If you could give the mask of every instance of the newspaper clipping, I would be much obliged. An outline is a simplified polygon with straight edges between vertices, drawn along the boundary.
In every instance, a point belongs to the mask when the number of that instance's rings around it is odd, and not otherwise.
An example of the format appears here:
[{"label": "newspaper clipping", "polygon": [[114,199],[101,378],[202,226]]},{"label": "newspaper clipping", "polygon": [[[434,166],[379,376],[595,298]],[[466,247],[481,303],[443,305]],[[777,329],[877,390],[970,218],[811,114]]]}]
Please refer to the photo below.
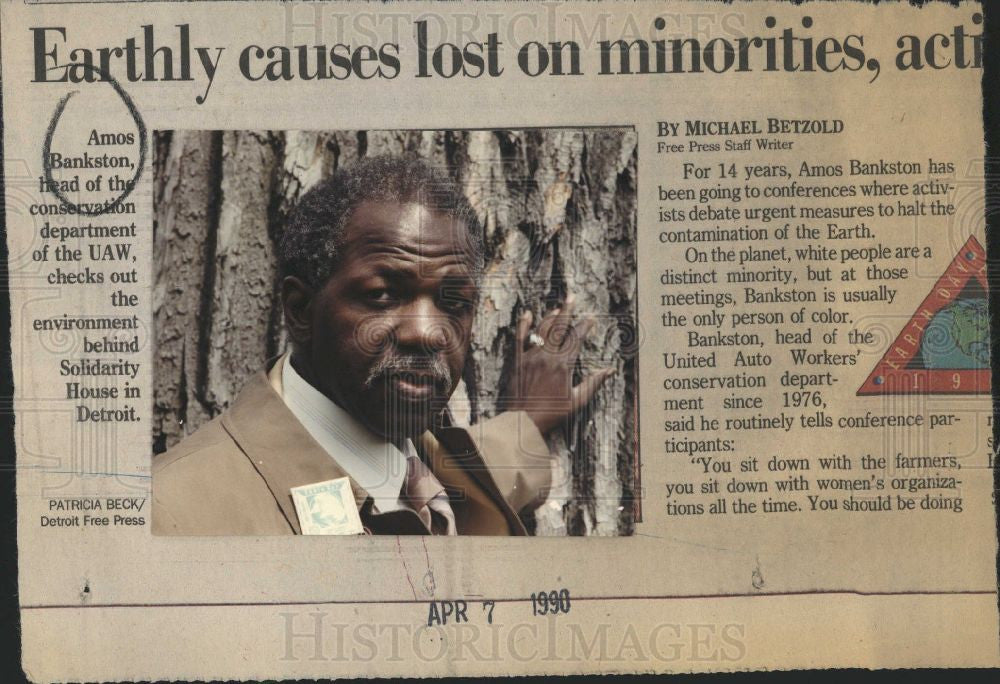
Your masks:
[{"label": "newspaper clipping", "polygon": [[5,220],[10,302],[22,669],[32,682],[681,672],[840,667],[1000,666],[983,114],[984,6],[978,3],[580,2],[512,3],[129,2],[20,0],[0,3]]}]

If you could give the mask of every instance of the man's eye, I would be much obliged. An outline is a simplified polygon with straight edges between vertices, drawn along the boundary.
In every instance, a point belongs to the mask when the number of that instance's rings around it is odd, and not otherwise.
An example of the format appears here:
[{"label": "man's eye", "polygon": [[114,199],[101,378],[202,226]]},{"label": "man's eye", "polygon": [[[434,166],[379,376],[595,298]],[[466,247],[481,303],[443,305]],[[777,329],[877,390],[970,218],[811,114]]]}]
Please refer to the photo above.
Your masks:
[{"label": "man's eye", "polygon": [[393,292],[386,288],[374,288],[364,292],[364,298],[368,301],[377,304],[389,304],[396,300]]},{"label": "man's eye", "polygon": [[464,313],[472,309],[473,304],[471,300],[454,298],[452,299],[445,299],[440,302],[440,305],[443,310],[453,313]]}]

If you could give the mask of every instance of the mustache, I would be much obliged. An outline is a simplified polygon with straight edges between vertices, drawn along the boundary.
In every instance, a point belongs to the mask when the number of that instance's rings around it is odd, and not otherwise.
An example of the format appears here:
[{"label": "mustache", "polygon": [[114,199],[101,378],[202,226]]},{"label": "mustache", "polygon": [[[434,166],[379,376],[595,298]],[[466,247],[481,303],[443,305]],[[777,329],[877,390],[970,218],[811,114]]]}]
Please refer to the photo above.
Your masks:
[{"label": "mustache", "polygon": [[365,388],[370,388],[377,381],[391,375],[409,373],[423,373],[430,374],[436,385],[450,387],[452,382],[452,374],[448,366],[442,358],[415,354],[409,354],[389,353],[381,357],[370,369],[364,383]]}]

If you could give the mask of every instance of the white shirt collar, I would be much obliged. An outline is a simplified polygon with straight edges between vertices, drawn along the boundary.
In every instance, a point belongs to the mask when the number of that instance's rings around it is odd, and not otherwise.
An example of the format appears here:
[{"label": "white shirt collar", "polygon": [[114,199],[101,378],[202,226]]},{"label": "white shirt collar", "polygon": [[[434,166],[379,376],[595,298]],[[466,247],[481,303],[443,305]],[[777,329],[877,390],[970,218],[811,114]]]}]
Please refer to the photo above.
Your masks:
[{"label": "white shirt collar", "polygon": [[404,446],[407,455],[394,445],[370,431],[352,416],[303,379],[292,366],[290,359],[286,355],[282,371],[282,397],[287,407],[316,441],[344,471],[371,495],[379,512],[386,512],[405,507],[399,500],[407,469],[406,456],[417,452],[410,439]]}]

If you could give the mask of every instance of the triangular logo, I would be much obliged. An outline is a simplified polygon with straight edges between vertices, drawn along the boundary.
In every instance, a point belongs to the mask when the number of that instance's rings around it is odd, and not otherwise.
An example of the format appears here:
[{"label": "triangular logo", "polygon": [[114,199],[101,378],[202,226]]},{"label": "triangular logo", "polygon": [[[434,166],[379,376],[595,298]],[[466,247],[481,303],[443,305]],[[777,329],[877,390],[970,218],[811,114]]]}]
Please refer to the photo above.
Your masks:
[{"label": "triangular logo", "polygon": [[985,250],[975,237],[971,236],[955,257],[856,393],[860,396],[898,394],[990,394],[990,339]]}]

